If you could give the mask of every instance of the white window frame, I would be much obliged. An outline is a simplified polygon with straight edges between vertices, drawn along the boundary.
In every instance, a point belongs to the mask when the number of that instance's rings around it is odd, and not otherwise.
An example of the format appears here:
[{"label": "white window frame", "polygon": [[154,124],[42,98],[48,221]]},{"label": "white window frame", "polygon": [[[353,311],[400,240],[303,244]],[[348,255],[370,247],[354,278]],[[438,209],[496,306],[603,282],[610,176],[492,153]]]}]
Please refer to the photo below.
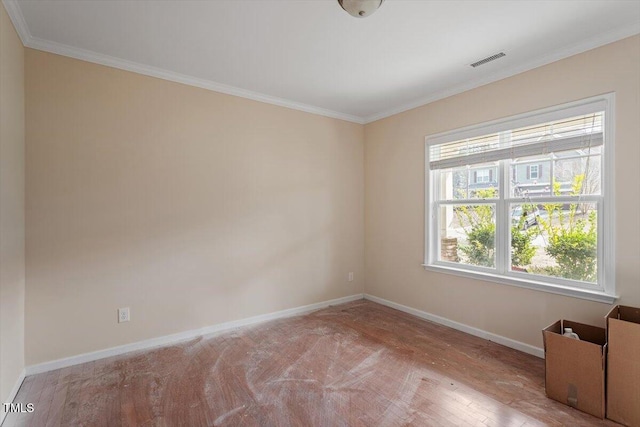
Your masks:
[{"label": "white window frame", "polygon": [[[427,270],[451,274],[579,298],[610,304],[617,299],[615,292],[615,186],[614,178],[615,140],[615,119],[614,114],[615,92],[593,97],[459,129],[432,135],[425,137],[425,255],[423,267]],[[437,183],[430,168],[429,147],[465,139],[472,138],[577,116],[594,112],[594,108],[604,112],[603,146],[604,150],[601,174],[601,190],[603,195],[597,218],[598,224],[598,284],[591,286],[560,278],[539,276],[510,270],[507,266],[509,256],[510,250],[502,251],[504,257],[496,256],[497,269],[491,269],[439,260],[440,244],[438,225],[438,215],[433,196]],[[500,186],[501,198],[484,201],[497,206],[496,227],[496,245],[509,245],[509,222],[501,212],[506,212],[505,204],[514,202],[506,196],[508,177],[508,172],[501,166],[498,171]],[[484,202],[479,198],[478,203]]]},{"label": "white window frame", "polygon": [[[529,179],[538,179],[539,177],[539,165],[537,164],[533,164],[528,167],[530,167],[529,172]],[[535,171],[535,178],[534,175],[534,169]]]}]

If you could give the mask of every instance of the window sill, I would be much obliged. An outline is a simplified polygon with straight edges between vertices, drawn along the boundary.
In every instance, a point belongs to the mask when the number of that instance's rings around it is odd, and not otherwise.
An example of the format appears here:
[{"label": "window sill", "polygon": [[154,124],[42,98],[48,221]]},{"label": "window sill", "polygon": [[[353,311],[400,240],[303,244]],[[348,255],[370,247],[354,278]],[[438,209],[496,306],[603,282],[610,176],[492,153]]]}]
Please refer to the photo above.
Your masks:
[{"label": "window sill", "polygon": [[422,264],[425,270],[454,275],[509,285],[529,289],[588,300],[608,304],[613,304],[618,297],[601,291],[591,290],[557,285],[553,285],[542,282],[516,277],[510,277],[484,272],[466,270],[448,266]]}]

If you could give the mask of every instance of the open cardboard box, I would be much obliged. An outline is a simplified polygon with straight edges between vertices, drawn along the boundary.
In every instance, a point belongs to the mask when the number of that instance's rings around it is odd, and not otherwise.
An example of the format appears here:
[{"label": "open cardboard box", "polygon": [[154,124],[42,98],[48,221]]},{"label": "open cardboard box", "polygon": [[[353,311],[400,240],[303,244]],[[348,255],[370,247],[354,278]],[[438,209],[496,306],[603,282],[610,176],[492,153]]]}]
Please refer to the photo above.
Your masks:
[{"label": "open cardboard box", "polygon": [[640,308],[621,306],[616,306],[607,314],[606,319],[608,345],[607,388],[607,418],[629,426],[640,426]]},{"label": "open cardboard box", "polygon": [[[576,322],[560,320],[542,330],[545,353],[545,390],[548,397],[600,418],[605,418],[605,378],[606,342],[605,329]],[[579,336],[580,340],[562,336],[565,327],[570,327]]]}]

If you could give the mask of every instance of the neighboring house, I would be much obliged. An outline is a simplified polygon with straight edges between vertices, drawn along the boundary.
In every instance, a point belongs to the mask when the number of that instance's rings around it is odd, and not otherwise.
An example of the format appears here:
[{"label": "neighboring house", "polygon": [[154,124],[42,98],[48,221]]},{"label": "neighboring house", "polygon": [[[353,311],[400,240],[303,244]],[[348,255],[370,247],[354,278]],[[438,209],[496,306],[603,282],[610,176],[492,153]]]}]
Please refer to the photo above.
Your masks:
[{"label": "neighboring house", "polygon": [[552,189],[551,178],[552,170],[551,162],[548,156],[544,156],[546,157],[535,160],[528,159],[526,163],[515,164],[511,171],[511,178],[515,195],[543,196],[547,196],[551,195]]},{"label": "neighboring house", "polygon": [[466,198],[466,191],[470,192],[469,197],[474,197],[474,194],[477,190],[493,188],[497,188],[497,178],[498,174],[497,167],[481,167],[479,168],[459,169],[454,172],[453,181],[453,188],[457,190],[456,198]]},{"label": "neighboring house", "polygon": [[551,166],[549,161],[540,160],[540,163],[517,164],[512,170],[512,180],[517,183],[528,184],[536,184],[539,182],[547,181],[547,184],[550,180]]},{"label": "neighboring house", "polygon": [[[587,164],[588,154],[582,150],[572,150],[534,158],[528,158],[526,162],[516,163],[511,172],[511,178],[515,194],[526,196],[548,196],[552,194],[552,182],[560,183],[560,195],[569,195],[573,190],[574,180],[576,176],[586,173],[589,181],[591,176],[599,175],[600,169],[599,161],[594,161],[600,157],[592,157],[591,163]],[[585,189],[585,193],[593,193],[596,189],[590,187]]]},{"label": "neighboring house", "polygon": [[471,168],[469,171],[469,189],[471,193],[475,190],[482,189],[497,188],[497,178],[498,174],[497,167],[491,168]]},{"label": "neighboring house", "polygon": [[[531,157],[522,162],[514,163],[510,173],[510,178],[516,196],[549,196],[552,192],[552,174],[555,178],[555,182],[560,183],[560,193],[565,196],[571,193],[575,176],[584,173],[587,153],[581,150],[573,150],[559,153],[531,158]],[[496,167],[478,167],[456,172],[454,188],[468,189],[471,198],[477,190],[497,188],[498,171]],[[589,166],[589,174],[599,174],[600,166],[598,162],[593,161]],[[588,193],[594,192],[591,188]],[[463,193],[458,197],[464,197]]]}]

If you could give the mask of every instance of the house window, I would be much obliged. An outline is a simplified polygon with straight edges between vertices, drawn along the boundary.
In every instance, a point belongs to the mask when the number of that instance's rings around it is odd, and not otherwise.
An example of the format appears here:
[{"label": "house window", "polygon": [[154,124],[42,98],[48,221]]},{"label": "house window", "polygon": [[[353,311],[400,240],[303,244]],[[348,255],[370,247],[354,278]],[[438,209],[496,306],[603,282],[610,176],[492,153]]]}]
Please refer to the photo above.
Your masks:
[{"label": "house window", "polygon": [[612,137],[613,109],[613,94],[603,96],[468,128],[426,137],[426,199],[429,203],[426,210],[425,268],[610,303],[615,299],[613,261],[613,188],[606,172],[613,170],[613,141]]},{"label": "house window", "polygon": [[474,181],[477,183],[486,183],[490,182],[490,170],[484,169],[482,170],[474,171],[474,177],[475,177]]}]

